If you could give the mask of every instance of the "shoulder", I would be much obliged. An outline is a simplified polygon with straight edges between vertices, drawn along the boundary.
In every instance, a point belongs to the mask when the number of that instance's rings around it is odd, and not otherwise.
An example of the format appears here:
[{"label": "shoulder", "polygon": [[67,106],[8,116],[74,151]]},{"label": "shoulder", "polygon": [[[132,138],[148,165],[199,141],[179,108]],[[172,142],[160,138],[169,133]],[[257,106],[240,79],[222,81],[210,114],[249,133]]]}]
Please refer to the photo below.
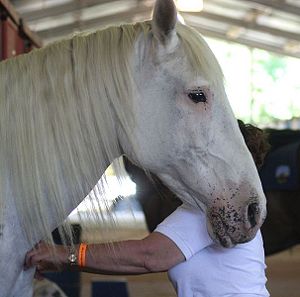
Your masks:
[{"label": "shoulder", "polygon": [[182,205],[176,210],[160,224],[157,227],[155,231],[163,234],[172,240],[179,248],[185,256],[186,260],[192,256],[196,253],[213,243],[211,239],[208,234],[206,224],[206,215],[199,209],[194,209],[189,207],[185,205]]}]

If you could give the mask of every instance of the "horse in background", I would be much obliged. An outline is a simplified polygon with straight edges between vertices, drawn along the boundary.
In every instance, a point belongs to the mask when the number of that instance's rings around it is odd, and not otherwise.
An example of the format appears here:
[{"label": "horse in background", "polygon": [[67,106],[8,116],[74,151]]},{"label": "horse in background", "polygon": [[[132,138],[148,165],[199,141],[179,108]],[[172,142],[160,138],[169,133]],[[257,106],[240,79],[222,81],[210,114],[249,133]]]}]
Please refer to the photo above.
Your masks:
[{"label": "horse in background", "polygon": [[271,145],[271,149],[266,158],[264,166],[260,169],[260,175],[265,193],[267,198],[267,203],[268,215],[262,227],[262,232],[264,239],[266,255],[270,255],[282,251],[300,243],[300,131],[290,130],[265,129],[269,136],[269,141]]},{"label": "horse in background", "polygon": [[[0,63],[0,207],[0,221],[2,228],[0,251],[0,296],[31,297],[34,270],[23,272],[24,255],[34,244],[48,235],[51,239],[51,231],[64,222],[68,215],[92,190],[99,198],[91,214],[100,217],[98,204],[106,197],[101,184],[94,188],[106,168],[117,158],[124,155],[140,167],[157,175],[184,203],[203,209],[206,214],[211,237],[218,243],[226,247],[252,239],[264,220],[266,211],[266,201],[254,163],[240,133],[225,92],[222,72],[215,57],[199,33],[187,26],[177,23],[177,12],[173,0],[157,0],[154,9],[153,20],[114,27],[86,34],[80,34]],[[120,175],[120,166],[115,162],[115,171]],[[66,226],[68,233],[71,238],[71,230]]]},{"label": "horse in background", "polygon": [[[265,159],[264,164],[260,169],[260,175],[267,199],[267,217],[261,229],[264,241],[265,252],[267,256],[282,251],[300,243],[300,131],[265,129],[270,145],[270,149]],[[140,204],[145,215],[146,223],[149,231],[152,232],[156,227],[162,221],[173,212],[176,208],[182,204],[181,200],[164,186],[159,179],[152,175],[150,179],[146,176],[142,170],[125,159],[124,161],[127,172],[136,184],[136,194],[133,198],[137,199]],[[262,164],[262,160],[256,160],[256,162]]]}]

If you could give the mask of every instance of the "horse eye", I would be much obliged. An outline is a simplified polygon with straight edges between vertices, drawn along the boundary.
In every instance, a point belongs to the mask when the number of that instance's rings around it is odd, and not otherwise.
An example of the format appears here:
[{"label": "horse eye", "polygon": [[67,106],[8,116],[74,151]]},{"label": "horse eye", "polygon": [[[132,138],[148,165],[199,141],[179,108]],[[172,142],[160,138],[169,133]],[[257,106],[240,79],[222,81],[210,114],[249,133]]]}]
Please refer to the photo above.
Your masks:
[{"label": "horse eye", "polygon": [[194,103],[198,103],[203,102],[205,103],[207,100],[206,96],[204,92],[200,90],[194,90],[189,93],[188,92],[188,96]]}]

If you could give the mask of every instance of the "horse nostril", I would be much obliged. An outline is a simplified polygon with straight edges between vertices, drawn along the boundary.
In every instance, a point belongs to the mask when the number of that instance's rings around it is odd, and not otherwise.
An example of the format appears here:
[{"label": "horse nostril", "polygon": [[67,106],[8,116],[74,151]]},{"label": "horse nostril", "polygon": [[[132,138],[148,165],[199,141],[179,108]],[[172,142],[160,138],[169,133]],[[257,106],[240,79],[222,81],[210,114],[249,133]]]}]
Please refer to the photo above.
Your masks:
[{"label": "horse nostril", "polygon": [[250,205],[249,203],[248,210],[248,214],[247,212],[248,218],[249,223],[250,221],[251,228],[255,227],[257,224],[256,219],[259,211],[259,207],[257,203],[251,203]]}]

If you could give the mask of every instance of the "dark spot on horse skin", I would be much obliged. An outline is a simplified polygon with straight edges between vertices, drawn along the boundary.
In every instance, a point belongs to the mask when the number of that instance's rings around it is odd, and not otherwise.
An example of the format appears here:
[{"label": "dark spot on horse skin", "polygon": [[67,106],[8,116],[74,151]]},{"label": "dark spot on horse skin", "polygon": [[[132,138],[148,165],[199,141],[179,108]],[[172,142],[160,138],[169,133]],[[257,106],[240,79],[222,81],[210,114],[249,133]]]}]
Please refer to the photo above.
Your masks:
[{"label": "dark spot on horse skin", "polygon": [[220,242],[222,246],[227,246],[227,239],[225,238],[219,238]]},{"label": "dark spot on horse skin", "polygon": [[236,232],[237,230],[238,229],[234,226],[230,226],[228,229],[229,233],[231,233],[231,234]]},{"label": "dark spot on horse skin", "polygon": [[234,211],[233,216],[233,220],[236,222],[240,220],[239,216],[236,211],[235,213]]},{"label": "dark spot on horse skin", "polygon": [[0,224],[0,237],[3,237],[4,224]]}]

